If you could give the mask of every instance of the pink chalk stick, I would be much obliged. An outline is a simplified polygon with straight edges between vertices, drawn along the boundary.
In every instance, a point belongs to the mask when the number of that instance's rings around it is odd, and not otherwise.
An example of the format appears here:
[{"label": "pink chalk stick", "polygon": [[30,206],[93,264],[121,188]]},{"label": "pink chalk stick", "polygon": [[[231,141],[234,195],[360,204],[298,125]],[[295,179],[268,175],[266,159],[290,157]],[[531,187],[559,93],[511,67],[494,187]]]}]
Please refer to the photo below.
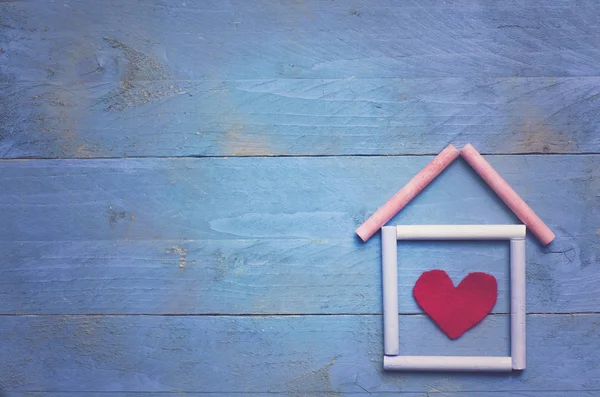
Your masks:
[{"label": "pink chalk stick", "polygon": [[525,202],[491,166],[470,143],[461,150],[461,155],[481,177],[496,193],[504,202],[538,239],[543,245],[547,245],[555,238],[555,234],[548,227],[534,212]]},{"label": "pink chalk stick", "polygon": [[402,209],[450,164],[457,158],[460,153],[454,146],[450,144],[429,163],[414,177],[357,229],[356,232],[361,239],[366,242],[371,237],[388,221]]}]

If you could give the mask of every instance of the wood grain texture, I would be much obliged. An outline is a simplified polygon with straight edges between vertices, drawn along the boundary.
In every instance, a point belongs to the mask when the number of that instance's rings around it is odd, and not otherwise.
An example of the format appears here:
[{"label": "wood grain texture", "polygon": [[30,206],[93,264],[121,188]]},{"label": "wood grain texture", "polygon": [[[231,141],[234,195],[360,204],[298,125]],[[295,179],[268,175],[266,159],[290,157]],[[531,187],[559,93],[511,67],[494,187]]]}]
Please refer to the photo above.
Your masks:
[{"label": "wood grain texture", "polygon": [[[260,397],[287,397],[296,395],[306,397],[329,397],[333,396],[360,397],[367,397],[372,393],[364,392],[335,393],[327,392],[313,392],[289,393],[285,392],[277,393],[270,392],[264,393],[251,393],[243,392],[237,393],[229,392],[225,393],[189,392],[118,392],[119,397],[185,397],[191,396],[198,397],[225,397],[229,396]],[[24,392],[14,392],[4,395],[0,393],[0,397],[73,397],[74,392],[35,392],[28,391]],[[394,392],[404,397],[430,397],[426,393]],[[105,397],[116,393],[94,392],[85,392],[85,397]],[[572,392],[566,392],[561,395],[567,395],[571,397],[588,397],[592,394],[587,394]],[[552,397],[558,396],[558,394],[548,393],[542,393],[538,395]],[[444,397],[448,396],[453,397],[464,397],[463,395],[455,396],[452,394],[443,394]],[[529,394],[522,394],[528,397]],[[384,395],[388,393],[379,393]]]},{"label": "wood grain texture", "polygon": [[[119,392],[119,396],[124,397],[182,397],[191,396],[214,397],[239,396],[240,395],[251,397],[283,397],[296,396],[300,395],[304,397],[366,397],[374,394],[384,396],[421,397],[487,397],[491,394],[493,396],[500,396],[504,393],[477,392],[455,393],[438,392],[416,393],[396,391],[392,392],[363,392],[359,393],[353,392],[331,392],[271,393],[248,393],[244,392],[240,393],[231,393],[179,392],[152,392],[148,393],[142,392]],[[518,397],[560,397],[564,396],[575,397],[594,397],[598,394],[596,390],[588,391],[579,391],[565,390],[559,391],[537,390],[533,392],[519,392]],[[35,392],[27,391],[25,392],[13,392],[4,395],[0,394],[1,397],[73,397],[73,392]],[[86,397],[106,397],[107,393],[85,392]]]},{"label": "wood grain texture", "polygon": [[1,125],[0,155],[5,158],[26,157],[49,157],[68,158],[152,156],[258,156],[305,155],[436,154],[450,141],[460,146],[470,142],[484,153],[587,153],[600,151],[599,115],[596,110],[600,96],[600,77],[581,78],[523,78],[363,79],[317,80],[272,79],[266,80],[136,82],[135,86],[123,88],[121,82],[96,82],[43,84],[32,82],[0,84]]},{"label": "wood grain texture", "polygon": [[[532,5],[514,1],[482,3],[470,0],[447,4],[436,0],[398,2],[388,0],[373,4],[357,1],[339,3],[314,1],[286,2],[264,0],[249,4],[243,1],[177,2],[154,0],[109,1],[101,5],[89,0],[64,3],[47,3],[40,0],[3,4],[3,39],[6,48],[3,57],[12,61],[2,69],[19,80],[42,81],[118,80],[111,57],[121,49],[134,57],[152,56],[169,67],[164,70],[179,79],[194,80],[198,79],[293,78],[496,76],[504,77],[577,76],[599,76],[597,40],[600,36],[598,4],[592,1],[542,1]],[[164,78],[158,66],[132,78],[155,80]],[[120,45],[128,42],[129,50]]]},{"label": "wood grain texture", "polygon": [[[375,245],[366,248],[350,239],[326,242],[296,239],[273,242],[263,239],[203,241],[199,240],[24,242],[0,243],[0,250],[6,254],[0,273],[0,312],[8,314],[115,314],[239,314],[382,313],[380,253]],[[493,312],[509,313],[508,243],[475,244],[471,243],[439,244],[402,244],[400,266],[400,310],[403,314],[420,312],[411,295],[413,285],[423,271],[439,268],[446,268],[457,285],[468,272],[486,270],[499,280],[499,298]],[[533,279],[530,284],[530,311],[594,311],[597,300],[591,291],[582,291],[557,305],[551,305],[547,295],[557,293],[555,286]],[[534,266],[533,272],[555,273],[545,266]],[[595,288],[595,281],[589,280],[590,289]],[[558,289],[567,287],[559,283]]]},{"label": "wood grain texture", "polygon": [[[437,392],[415,393],[409,392],[396,391],[392,392],[304,392],[298,393],[294,392],[290,393],[285,392],[279,393],[270,392],[266,393],[234,393],[230,392],[226,393],[184,392],[135,392],[131,393],[127,392],[119,392],[118,395],[122,397],[182,397],[191,396],[214,397],[239,396],[240,395],[251,397],[287,397],[291,396],[314,397],[366,397],[373,394],[384,396],[399,395],[403,397],[481,397],[509,395],[507,393],[499,392]],[[598,394],[596,390],[588,391],[574,391],[570,390],[556,391],[537,390],[533,392],[518,392],[518,397],[560,397],[564,396],[575,397],[594,397]],[[72,397],[74,393],[70,392],[28,392],[12,392],[4,395],[0,393],[0,397]],[[95,392],[85,392],[86,397],[104,397],[113,393]]]},{"label": "wood grain texture", "polygon": [[[599,315],[528,315],[528,369],[520,374],[453,374],[442,376],[435,374],[400,375],[382,372],[381,316],[216,317],[94,316],[49,316],[3,317],[0,326],[3,349],[0,353],[0,384],[15,391],[56,390],[103,391],[110,392],[131,391],[274,392],[300,393],[305,392],[412,392],[501,391],[505,393],[542,390],[600,390],[599,357],[593,352],[600,346]],[[401,323],[401,346],[408,354],[438,352],[456,355],[482,355],[507,353],[509,348],[508,315],[487,317],[482,324],[457,341],[452,342],[435,330],[434,325],[424,316],[403,317]]]},{"label": "wood grain texture", "polygon": [[599,117],[596,111],[600,90],[599,70],[600,7],[592,2],[537,2],[536,6],[493,2],[484,5],[468,0],[448,6],[437,1],[369,4],[362,2],[212,2],[114,1],[98,4],[91,0],[64,3],[35,0],[0,4],[0,157],[79,158],[95,157],[404,154],[435,154],[450,141],[460,144],[471,142],[484,153],[596,153],[600,151]]},{"label": "wood grain texture", "polygon": [[[119,393],[119,396],[126,397],[182,397],[191,396],[214,397],[239,396],[240,395],[251,397],[287,397],[291,396],[314,397],[366,397],[374,394],[382,396],[423,397],[487,397],[491,394],[493,396],[500,396],[507,393],[474,392],[458,393],[435,392],[417,393],[396,391],[394,392],[364,392],[360,393],[352,392],[318,392],[314,393],[310,392],[293,393],[230,393],[178,392],[169,392],[151,393],[139,392],[129,393],[127,392]],[[588,391],[576,391],[568,390],[558,391],[537,390],[534,392],[519,392],[518,397],[560,397],[564,396],[575,397],[594,397],[598,394],[596,390]],[[1,397],[73,397],[74,393],[68,392],[28,392],[14,392],[4,395],[0,394]],[[85,392],[86,397],[106,397],[106,395],[111,393],[103,393]]]},{"label": "wood grain texture", "polygon": [[[483,397],[508,395],[507,393],[499,392],[467,392],[463,393],[449,392],[437,392],[415,393],[398,391],[390,392],[327,392],[275,393],[271,392],[265,393],[234,393],[230,392],[226,393],[217,393],[191,392],[188,391],[184,392],[135,392],[131,393],[125,392],[118,392],[119,396],[124,397],[182,397],[191,396],[214,397],[239,396],[240,395],[251,397],[287,397],[291,396],[314,397],[366,397],[374,394],[382,396],[423,397]],[[516,394],[520,397],[560,397],[564,396],[575,397],[596,397],[598,390],[586,391],[581,391],[565,390],[559,391],[537,390],[533,392],[527,392],[521,391]],[[0,397],[73,397],[73,392],[35,392],[27,391],[25,392],[13,392],[5,394],[0,393]],[[86,397],[106,397],[107,393],[85,392]]]},{"label": "wood grain texture", "polygon": [[[599,363],[600,155],[598,99],[600,95],[600,6],[592,0],[541,0],[531,4],[510,0],[407,1],[229,0],[220,1],[122,0],[0,0],[0,159],[72,159],[64,160],[0,161],[0,397],[143,396],[333,396],[400,395],[408,397],[559,396],[588,397],[600,394]],[[402,374],[382,372],[380,249],[378,237],[362,245],[352,232],[449,142],[461,146],[471,141],[485,156],[557,234],[557,240],[545,249],[530,238],[527,245],[528,368],[523,374]],[[508,350],[508,246],[494,243],[401,243],[399,247],[401,348],[408,354],[505,354]],[[449,343],[417,309],[409,292],[420,271],[443,267],[457,283],[467,272],[486,270],[498,277],[500,292],[494,314],[456,343]],[[391,222],[396,223],[516,223],[516,219],[464,163],[459,160]]]},{"label": "wood grain texture", "polygon": [[[240,314],[381,313],[379,236],[362,245],[353,232],[363,220],[429,161],[428,157],[314,158],[156,159],[49,161],[3,161],[0,170],[0,205],[4,227],[0,231],[0,246],[4,254],[0,275],[0,312],[12,314],[168,314]],[[533,312],[596,312],[598,308],[599,191],[599,155],[574,156],[491,156],[490,162],[558,235],[556,241],[545,249],[529,238],[527,253],[528,311]],[[457,160],[390,224],[457,223],[516,223],[515,217],[492,193],[464,161]],[[418,312],[409,291],[422,270],[445,268],[457,283],[470,271],[489,271],[498,278],[500,292],[496,313],[508,313],[508,243],[452,242],[401,242],[399,248],[401,313]]]}]

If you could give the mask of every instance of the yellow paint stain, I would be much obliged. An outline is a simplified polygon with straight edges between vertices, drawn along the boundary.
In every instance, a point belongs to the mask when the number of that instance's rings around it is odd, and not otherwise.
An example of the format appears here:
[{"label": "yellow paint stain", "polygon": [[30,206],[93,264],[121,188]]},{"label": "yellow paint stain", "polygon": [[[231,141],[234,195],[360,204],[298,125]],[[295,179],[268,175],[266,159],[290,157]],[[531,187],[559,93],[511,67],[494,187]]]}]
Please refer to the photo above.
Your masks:
[{"label": "yellow paint stain", "polygon": [[187,263],[188,249],[184,247],[178,246],[176,246],[169,249],[170,252],[180,256],[179,257],[178,266],[180,270],[181,271],[185,270]]},{"label": "yellow paint stain", "polygon": [[85,158],[92,158],[94,155],[95,150],[92,148],[87,144],[82,144],[77,147],[76,151],[78,155],[78,157]]},{"label": "yellow paint stain", "polygon": [[[525,114],[525,123],[521,131],[515,133],[515,139],[516,151],[524,153],[568,153],[577,148],[577,142],[566,134],[560,131],[554,130],[546,122],[544,117],[536,113],[540,113],[532,109],[524,110]],[[521,119],[524,115],[519,115]]]},{"label": "yellow paint stain", "polygon": [[229,125],[224,137],[224,149],[228,155],[235,156],[272,156],[273,152],[266,138],[254,131],[247,131],[246,126],[242,123],[234,123]]},{"label": "yellow paint stain", "polygon": [[218,264],[216,267],[216,274],[214,278],[215,281],[219,282],[223,280],[227,275],[229,273],[229,269],[228,264],[224,261],[224,257],[222,256],[220,252],[218,252],[214,254]]},{"label": "yellow paint stain", "polygon": [[49,91],[33,97],[37,107],[41,109],[39,114],[37,114],[32,118],[37,128],[41,133],[50,135],[60,143],[60,152],[61,156],[71,156],[81,158],[92,158],[97,151],[92,148],[89,144],[81,142],[78,135],[79,129],[79,123],[81,114],[80,110],[83,106],[81,99],[72,92],[63,88],[58,84],[52,86]]},{"label": "yellow paint stain", "polygon": [[[221,130],[215,138],[221,152],[226,156],[272,156],[282,151],[274,148],[268,138],[270,132],[264,130],[251,114],[235,113],[223,113],[212,116],[213,123],[219,125]],[[224,107],[234,109],[239,108],[239,98],[231,92],[227,86],[220,85],[211,89],[215,94],[219,96],[219,100],[224,103]],[[194,134],[199,138],[207,138],[207,132],[199,128]]]}]

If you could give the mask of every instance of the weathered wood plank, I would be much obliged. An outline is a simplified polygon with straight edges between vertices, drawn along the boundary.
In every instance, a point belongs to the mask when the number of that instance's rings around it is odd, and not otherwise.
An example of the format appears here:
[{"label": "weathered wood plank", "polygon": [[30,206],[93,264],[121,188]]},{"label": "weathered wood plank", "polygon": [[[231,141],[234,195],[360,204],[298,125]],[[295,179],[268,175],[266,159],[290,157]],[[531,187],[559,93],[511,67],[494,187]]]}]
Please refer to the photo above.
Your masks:
[{"label": "weathered wood plank", "polygon": [[[347,393],[343,392],[330,393],[332,392],[286,393],[249,393],[245,392],[233,393],[234,392],[220,393],[192,392],[187,391],[185,392],[113,392],[85,392],[85,397],[105,397],[109,396],[130,397],[186,397],[190,396],[205,397],[224,397],[233,396],[256,397],[288,397],[292,396],[313,397],[339,397],[343,396],[350,397],[367,397],[374,393],[363,392],[360,393],[354,392]],[[0,390],[0,397],[71,397],[78,392],[42,392],[36,391],[12,392],[3,394]],[[426,393],[394,392],[404,397],[431,397]],[[587,397],[591,394],[573,394],[573,392],[567,392],[560,396],[567,395],[571,397]],[[542,393],[538,396],[546,396],[550,397],[559,396],[558,394],[552,394]],[[444,393],[443,396],[455,397],[454,394],[448,394]],[[386,395],[387,393],[375,393]],[[456,396],[457,397],[464,397],[464,395]],[[530,394],[524,394],[526,397]]]},{"label": "weathered wood plank", "polygon": [[[80,316],[4,317],[0,323],[2,346],[0,353],[0,382],[6,390],[24,391],[29,390],[129,391],[280,392],[294,393],[313,392],[467,392],[534,392],[538,390],[600,390],[599,357],[595,352],[600,345],[599,315],[528,315],[528,368],[521,374],[455,374],[441,377],[437,374],[403,374],[382,372],[381,316],[228,317]],[[508,351],[508,317],[503,315],[488,317],[482,324],[457,341],[450,341],[435,329],[429,320],[421,316],[402,317],[401,348],[410,353],[427,354],[432,351],[448,354],[496,354]]]},{"label": "weathered wood plank", "polygon": [[[0,251],[5,255],[0,273],[0,312],[14,314],[45,314],[68,313],[170,314],[325,313],[381,313],[381,287],[380,252],[376,246],[366,250],[354,239],[335,241],[287,240],[261,240],[162,241],[93,241],[0,243]],[[420,313],[411,293],[414,284],[423,271],[444,267],[457,283],[470,272],[483,270],[497,276],[500,296],[493,312],[508,313],[510,309],[508,261],[508,245],[504,243],[490,243],[478,247],[471,243],[457,244],[404,244],[400,260],[400,312],[405,313]],[[549,291],[542,284],[534,282],[530,284],[531,311],[581,310],[583,306],[574,304],[549,309],[547,297],[536,303],[534,298]]]},{"label": "weathered wood plank", "polygon": [[598,395],[598,390],[590,390],[586,391],[582,390],[563,390],[559,391],[543,390],[535,390],[537,391],[513,393],[493,392],[492,393],[483,391],[477,392],[455,393],[446,393],[442,392],[440,393],[432,392],[427,397],[435,396],[454,397],[486,397],[491,395],[495,397],[500,396],[512,396],[516,395],[520,397],[537,397],[535,396],[554,397],[566,396],[573,397],[594,397]]},{"label": "weathered wood plank", "polygon": [[[49,161],[3,161],[0,170],[0,204],[3,226],[0,230],[0,313],[12,314],[243,314],[380,313],[380,250],[378,237],[362,245],[354,235],[354,229],[425,164],[430,157],[351,157],[343,158],[288,158],[160,159]],[[490,156],[490,161],[558,235],[550,247],[541,247],[532,239],[528,245],[528,311],[533,312],[598,312],[599,259],[600,155],[562,156]],[[462,160],[457,161],[391,223],[514,223],[514,217]],[[433,243],[402,243],[399,257],[402,313],[418,313],[409,291],[422,270],[444,267],[457,282],[469,271],[489,271],[499,279],[500,295],[495,311],[504,314],[508,309],[508,256],[505,244]]]},{"label": "weathered wood plank", "polygon": [[364,79],[270,79],[199,81],[142,81],[123,86],[121,82],[49,83],[14,83],[0,84],[0,156],[7,158],[25,157],[56,158],[152,156],[233,156],[399,154],[436,154],[448,141],[459,145],[470,142],[484,153],[587,153],[600,151],[600,116],[596,110],[600,93],[600,77],[572,78],[544,78],[524,78]]},{"label": "weathered wood plank", "polygon": [[[290,393],[286,392],[278,393],[269,392],[265,393],[229,392],[225,393],[189,392],[184,392],[89,392],[85,392],[85,397],[105,397],[109,396],[130,397],[186,397],[190,396],[207,397],[224,397],[233,396],[256,397],[288,397],[292,396],[313,397],[342,397],[367,397],[373,394],[381,394],[385,395],[389,393],[348,392],[338,392],[334,393],[328,392],[304,392],[298,393],[294,392]],[[78,392],[34,392],[30,391],[18,392],[12,392],[3,394],[0,390],[0,397],[71,397]],[[550,397],[566,395],[572,397],[588,397],[590,394],[568,392],[560,395],[551,393],[542,393],[537,395]],[[431,397],[425,393],[398,392],[394,392],[404,397]],[[444,393],[443,396],[455,397],[454,394],[448,394]],[[464,395],[456,396],[457,397],[464,397]],[[528,397],[529,394],[522,394]]]},{"label": "weathered wood plank", "polygon": [[[437,392],[417,393],[397,391],[393,392],[376,392],[333,392],[271,393],[230,393],[181,392],[163,392],[159,393],[153,392],[135,392],[131,393],[125,392],[110,393],[102,392],[97,393],[93,392],[85,392],[86,397],[104,397],[116,394],[121,397],[158,397],[162,396],[171,397],[201,396],[204,397],[223,397],[240,395],[251,397],[288,397],[292,396],[313,397],[366,397],[370,395],[400,395],[406,397],[488,397],[491,392],[468,392],[464,393],[444,392]],[[597,394],[597,390],[587,391],[578,391],[564,390],[559,392],[547,391],[523,392],[518,393],[518,397],[560,397],[564,396],[575,397],[595,397]],[[0,397],[72,397],[74,392],[12,392],[4,396],[0,390]],[[509,392],[493,392],[494,397],[513,396],[516,394]]]},{"label": "weathered wood plank", "polygon": [[42,81],[118,80],[123,66],[133,62],[135,69],[130,80],[163,79],[171,75],[180,79],[309,78],[381,77],[510,76],[600,76],[598,40],[600,36],[600,16],[598,4],[592,1],[538,2],[534,5],[517,2],[492,2],[484,4],[471,0],[449,5],[437,1],[400,3],[391,0],[372,5],[361,1],[337,3],[316,1],[284,2],[265,0],[250,4],[243,1],[178,3],[140,0],[96,2],[92,0],[63,3],[48,3],[42,0],[2,3],[2,58],[9,61],[2,68],[3,73],[19,80]]},{"label": "weathered wood plank", "polygon": [[600,151],[596,102],[600,94],[599,73],[600,6],[592,2],[538,2],[533,6],[510,2],[477,3],[469,0],[450,6],[437,1],[369,4],[362,2],[205,2],[123,1],[51,3],[37,0],[0,3],[0,156],[6,158],[32,157],[57,158],[141,156],[204,156],[337,154],[433,154],[449,141],[471,142],[485,153],[587,153]]},{"label": "weathered wood plank", "polygon": [[[0,198],[6,227],[0,230],[0,241],[39,241],[183,239],[342,239],[354,236],[354,228],[431,160],[429,156],[411,157],[281,158],[139,159],[93,160],[16,160],[0,162]],[[488,160],[541,217],[563,237],[592,230],[578,228],[593,226],[598,209],[594,204],[599,188],[599,155],[557,156],[487,156]],[[458,159],[394,220],[404,223],[504,223],[516,220],[513,215],[462,159]],[[569,192],[569,197],[561,197],[561,192]]]},{"label": "weathered wood plank", "polygon": [[[267,393],[216,393],[194,392],[162,392],[157,394],[156,392],[135,392],[131,393],[125,392],[110,393],[102,392],[98,393],[92,392],[85,392],[86,397],[104,397],[116,394],[122,397],[158,397],[162,396],[173,397],[200,396],[207,397],[223,397],[241,395],[251,397],[287,397],[291,396],[314,397],[366,397],[370,395],[400,395],[404,397],[488,397],[491,392],[467,392],[463,393],[445,392],[437,392],[417,393],[397,391],[391,392],[375,392],[329,392],[275,393],[271,392]],[[518,392],[518,397],[560,397],[564,396],[575,397],[596,397],[598,390],[586,391],[579,391],[563,390],[559,392],[553,391],[542,391],[538,390],[534,392]],[[72,397],[74,392],[28,392],[14,392],[4,395],[0,393],[0,397]],[[516,394],[512,392],[493,392],[493,397],[512,396]]]}]

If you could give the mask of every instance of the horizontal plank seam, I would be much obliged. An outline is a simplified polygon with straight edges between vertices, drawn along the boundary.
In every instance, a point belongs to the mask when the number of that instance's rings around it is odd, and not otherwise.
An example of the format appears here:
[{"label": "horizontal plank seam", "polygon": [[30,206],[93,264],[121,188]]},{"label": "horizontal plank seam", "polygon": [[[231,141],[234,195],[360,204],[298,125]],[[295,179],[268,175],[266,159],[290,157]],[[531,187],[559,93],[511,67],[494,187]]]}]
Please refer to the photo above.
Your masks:
[{"label": "horizontal plank seam", "polygon": [[[524,75],[516,77],[513,75],[489,75],[483,76],[479,74],[455,75],[445,75],[447,76],[419,74],[414,76],[400,75],[376,76],[372,75],[356,76],[320,76],[294,77],[261,76],[241,78],[208,79],[202,78],[189,79],[173,78],[141,79],[132,79],[131,83],[157,83],[164,82],[183,83],[216,82],[244,82],[267,81],[314,81],[325,82],[369,80],[408,80],[412,81],[425,80],[464,80],[484,77],[489,80],[531,80],[536,79],[540,80],[553,79],[595,79],[600,77],[600,75],[574,74],[540,75]],[[81,79],[77,80],[41,80],[23,78],[17,81],[5,82],[0,83],[0,86],[7,86],[20,85],[28,83],[35,84],[47,84],[55,85],[88,83],[90,85],[99,83]],[[98,82],[103,84],[110,83],[119,83],[121,80],[113,80],[108,79]],[[377,42],[389,42],[389,39],[381,40],[374,40]],[[11,0],[13,3],[18,1]],[[529,52],[534,54],[537,52]]]},{"label": "horizontal plank seam", "polygon": [[[439,153],[427,153],[421,154],[407,153],[405,154],[324,154],[310,155],[306,154],[290,155],[285,154],[269,155],[195,155],[173,156],[137,156],[115,157],[59,157],[27,157],[1,158],[0,161],[30,161],[35,160],[39,161],[78,160],[84,161],[105,160],[150,159],[216,159],[239,158],[327,158],[350,157],[430,157],[435,156]],[[600,155],[600,152],[576,152],[572,153],[550,152],[529,152],[507,153],[500,152],[496,153],[481,152],[482,155],[495,156],[573,156]]]},{"label": "horizontal plank seam", "polygon": [[[217,392],[180,390],[182,391],[128,391],[124,390],[112,391],[76,390],[18,390],[18,393],[77,393],[114,394],[122,395],[123,393],[132,394],[162,394],[166,395],[171,394],[221,394],[232,395],[265,394],[280,395],[282,394],[289,395],[290,391],[256,391],[252,392],[240,391],[221,391]],[[600,391],[600,389],[549,389],[547,390],[533,389],[488,390],[483,389],[479,390],[472,390],[456,392],[448,392],[444,391],[434,392],[427,392],[431,395],[450,396],[455,393],[457,394],[478,393],[533,393],[555,393],[562,392],[566,393],[573,392],[595,392]],[[415,391],[382,391],[360,392],[346,392],[343,394],[354,395],[375,395],[387,394],[391,395],[408,394],[418,394],[423,392],[415,389]],[[331,393],[331,390],[311,390],[306,393]]]},{"label": "horizontal plank seam", "polygon": [[[247,313],[243,314],[235,313],[190,313],[176,314],[166,313],[161,314],[141,313],[124,314],[122,313],[107,313],[103,314],[95,313],[55,313],[37,314],[15,313],[2,313],[0,317],[51,317],[55,316],[66,317],[328,317],[371,316],[382,316],[382,313]],[[528,312],[526,316],[549,316],[553,315],[562,316],[571,316],[600,315],[600,312]],[[399,313],[400,316],[428,317],[422,313]],[[510,312],[497,312],[495,313],[489,313],[488,316],[509,316]]]}]

